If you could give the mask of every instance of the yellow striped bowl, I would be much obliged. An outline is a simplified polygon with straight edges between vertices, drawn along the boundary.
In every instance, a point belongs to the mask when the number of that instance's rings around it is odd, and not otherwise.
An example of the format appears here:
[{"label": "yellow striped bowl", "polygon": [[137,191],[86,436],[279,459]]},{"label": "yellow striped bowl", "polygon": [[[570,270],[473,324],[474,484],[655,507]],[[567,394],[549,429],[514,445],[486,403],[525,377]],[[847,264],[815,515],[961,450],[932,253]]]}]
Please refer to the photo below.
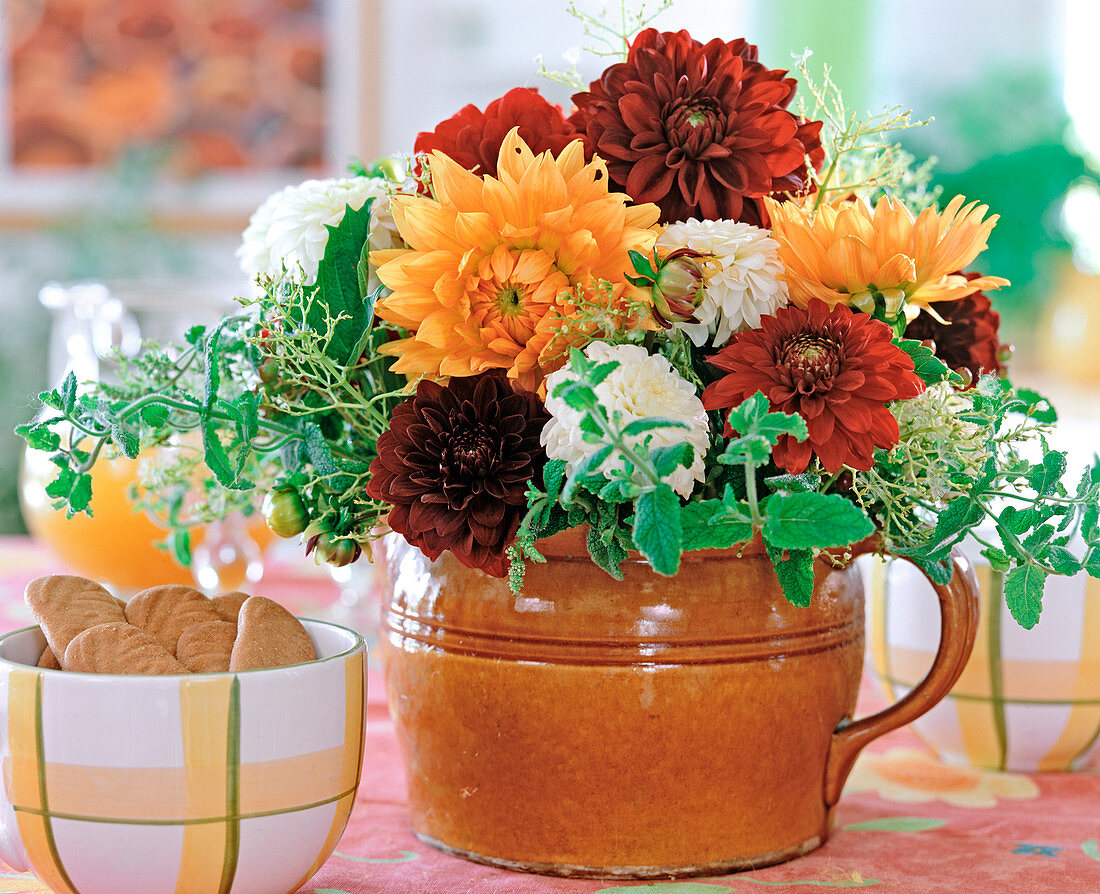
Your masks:
[{"label": "yellow striped bowl", "polygon": [[54,892],[78,894],[274,894],[294,891],[314,874],[335,848],[351,810],[361,771],[366,685],[363,640],[355,632],[325,622],[303,621],[316,646],[319,660],[289,667],[237,673],[144,677],[66,673],[34,667],[45,641],[36,626],[0,637],[0,755],[4,784],[0,805],[0,858],[17,870],[30,870]]},{"label": "yellow striped bowl", "polygon": [[[1047,580],[1040,623],[1030,631],[1019,628],[1004,605],[1002,575],[975,562],[981,593],[981,618],[977,640],[967,667],[948,697],[912,724],[912,730],[946,762],[986,768],[1028,772],[1079,769],[1100,755],[1100,582],[1085,575]],[[870,560],[871,568],[863,567],[869,590],[868,641],[872,669],[887,698],[892,701],[904,695],[925,675],[935,653],[939,636],[935,594],[915,567],[901,560]]]}]

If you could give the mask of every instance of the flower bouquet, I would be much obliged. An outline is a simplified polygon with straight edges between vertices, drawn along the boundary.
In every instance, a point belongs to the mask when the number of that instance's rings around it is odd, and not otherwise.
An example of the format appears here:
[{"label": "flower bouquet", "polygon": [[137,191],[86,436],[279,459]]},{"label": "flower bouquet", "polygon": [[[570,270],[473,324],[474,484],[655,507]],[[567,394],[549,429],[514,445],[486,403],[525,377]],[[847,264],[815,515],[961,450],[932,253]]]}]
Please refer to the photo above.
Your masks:
[{"label": "flower bouquet", "polygon": [[[815,612],[823,580],[867,548],[908,557],[946,593],[953,576],[951,549],[969,534],[1006,578],[1006,603],[1022,626],[1037,623],[1046,576],[1100,570],[1100,463],[1066,485],[1066,456],[1046,443],[1055,414],[1043,397],[1010,384],[989,294],[1008,282],[971,271],[998,217],[959,195],[940,207],[927,172],[885,135],[917,124],[896,108],[863,119],[847,110],[834,84],[764,66],[753,44],[655,30],[626,15],[623,30],[585,19],[621,56],[589,85],[578,83],[569,115],[530,88],[516,88],[481,110],[471,105],[417,138],[411,157],[356,167],[347,179],[310,181],[275,194],[252,216],[239,256],[257,286],[239,314],[189,332],[183,347],[154,345],[121,364],[117,381],[79,384],[73,377],[41,397],[49,411],[20,430],[32,447],[50,451],[59,471],[48,492],[71,513],[87,510],[90,466],[107,450],[133,457],[148,445],[178,445],[175,458],[152,471],[141,499],[171,529],[170,546],[186,562],[189,524],[253,506],[262,492],[270,527],[335,566],[368,556],[387,530],[408,542],[394,551],[442,581],[462,572],[467,600],[483,590],[542,600],[530,582],[571,529],[607,582],[674,577],[693,556],[755,554],[788,604]],[[820,843],[826,833],[821,804],[815,833],[718,858],[615,853],[595,858],[548,850],[532,856],[417,827],[425,837],[464,854],[537,869],[562,865],[693,871],[785,858]],[[814,760],[823,765],[833,728],[851,714],[854,688],[831,720]],[[480,698],[522,698],[517,689]]]}]

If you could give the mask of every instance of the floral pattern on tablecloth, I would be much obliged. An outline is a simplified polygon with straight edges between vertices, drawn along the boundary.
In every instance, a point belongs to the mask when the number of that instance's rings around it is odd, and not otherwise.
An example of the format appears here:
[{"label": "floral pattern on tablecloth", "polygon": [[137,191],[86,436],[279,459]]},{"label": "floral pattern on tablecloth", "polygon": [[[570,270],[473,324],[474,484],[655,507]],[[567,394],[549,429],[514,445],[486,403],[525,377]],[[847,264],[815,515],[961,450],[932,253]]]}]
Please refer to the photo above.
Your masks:
[{"label": "floral pattern on tablecloth", "polygon": [[902,803],[925,803],[938,800],[957,807],[984,808],[994,807],[1001,800],[1029,800],[1039,797],[1039,787],[1030,777],[1021,774],[992,772],[974,768],[953,766],[942,763],[927,753],[913,748],[894,748],[884,754],[866,753],[861,756],[846,785],[846,792],[873,791],[886,800]]}]

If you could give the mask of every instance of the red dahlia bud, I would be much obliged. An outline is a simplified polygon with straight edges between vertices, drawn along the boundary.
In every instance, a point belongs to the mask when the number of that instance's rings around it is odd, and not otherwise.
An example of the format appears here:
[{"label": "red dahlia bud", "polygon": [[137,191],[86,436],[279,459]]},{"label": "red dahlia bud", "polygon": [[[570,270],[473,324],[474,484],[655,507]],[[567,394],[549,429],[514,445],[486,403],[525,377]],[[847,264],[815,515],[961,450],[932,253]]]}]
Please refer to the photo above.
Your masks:
[{"label": "red dahlia bud", "polygon": [[698,258],[677,252],[661,266],[652,288],[655,316],[666,328],[675,323],[698,322],[694,312],[701,303],[705,293],[706,269]]},{"label": "red dahlia bud", "polygon": [[260,379],[265,385],[273,385],[279,379],[279,364],[275,357],[267,356],[259,364],[257,368],[257,372]]},{"label": "red dahlia bud", "polygon": [[270,529],[278,536],[286,538],[293,537],[305,530],[309,520],[309,515],[297,491],[291,488],[270,492],[265,499],[264,510],[265,518]]},{"label": "red dahlia bud", "polygon": [[342,567],[352,563],[360,557],[362,551],[359,545],[353,541],[339,538],[331,532],[323,532],[319,537],[316,546],[316,559],[337,567]]}]

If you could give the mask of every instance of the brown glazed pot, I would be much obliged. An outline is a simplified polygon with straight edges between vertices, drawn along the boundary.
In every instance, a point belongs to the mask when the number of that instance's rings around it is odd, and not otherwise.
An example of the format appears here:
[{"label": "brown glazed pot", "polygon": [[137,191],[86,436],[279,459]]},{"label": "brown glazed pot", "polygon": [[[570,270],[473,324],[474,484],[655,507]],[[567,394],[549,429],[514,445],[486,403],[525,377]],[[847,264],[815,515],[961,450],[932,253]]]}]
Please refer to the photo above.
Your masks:
[{"label": "brown glazed pot", "polygon": [[685,554],[677,577],[661,578],[640,558],[624,562],[624,581],[618,583],[590,562],[581,536],[568,532],[543,542],[546,565],[529,564],[522,594],[514,596],[505,582],[464,567],[447,552],[434,563],[397,536],[389,538],[383,563],[389,587],[384,603],[382,643],[390,707],[405,760],[412,827],[420,839],[453,854],[507,868],[577,877],[667,877],[744,870],[790,859],[822,845],[829,833],[831,812],[857,753],[868,741],[924,713],[951,689],[970,652],[977,625],[977,589],[971,568],[957,555],[953,583],[938,588],[942,617],[941,647],[927,678],[903,701],[872,718],[851,722],[861,673],[864,643],[863,585],[855,565],[837,569],[819,558],[812,606],[798,609],[784,599],[768,559],[756,543],[743,550],[708,550]]}]

